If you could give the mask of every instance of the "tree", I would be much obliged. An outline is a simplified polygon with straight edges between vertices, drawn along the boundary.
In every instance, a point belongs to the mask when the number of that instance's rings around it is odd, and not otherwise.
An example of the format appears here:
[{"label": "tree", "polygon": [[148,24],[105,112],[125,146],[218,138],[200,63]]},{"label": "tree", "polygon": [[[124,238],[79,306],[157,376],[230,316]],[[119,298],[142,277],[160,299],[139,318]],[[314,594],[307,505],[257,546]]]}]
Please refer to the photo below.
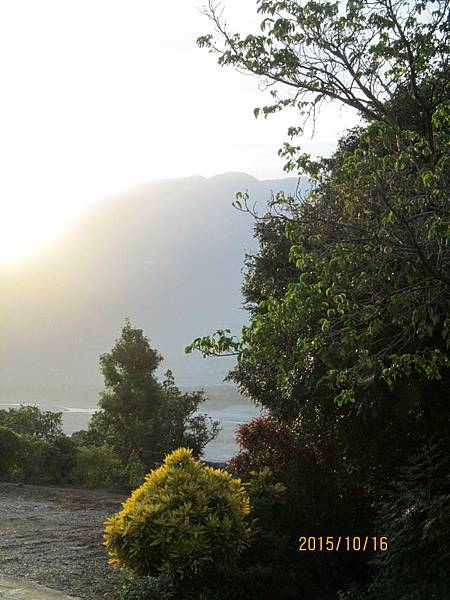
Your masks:
[{"label": "tree", "polygon": [[101,410],[95,413],[90,424],[90,438],[99,444],[106,443],[113,447],[126,464],[137,455],[147,468],[162,458],[164,454],[184,444],[190,446],[198,456],[206,444],[216,436],[219,430],[218,423],[203,415],[196,414],[199,405],[205,400],[203,392],[194,392],[190,394],[182,394],[176,386],[170,371],[163,385],[156,380],[155,372],[162,361],[160,354],[150,346],[150,342],[141,329],[136,329],[127,321],[119,338],[110,353],[103,354],[100,358],[100,366],[105,382],[105,390],[101,394],[99,403]]},{"label": "tree", "polygon": [[276,373],[272,372],[273,387],[290,395],[293,386],[300,384],[307,396],[313,394],[312,386],[331,390],[339,403],[354,399],[360,390],[377,381],[383,381],[392,388],[396,381],[412,374],[430,380],[441,379],[449,369],[450,245],[448,194],[448,135],[436,128],[435,141],[439,159],[431,169],[429,163],[429,148],[424,139],[409,132],[392,132],[377,124],[364,129],[354,148],[338,151],[332,162],[317,164],[319,182],[314,191],[284,221],[290,244],[290,260],[296,267],[297,273],[282,296],[269,292],[258,304],[249,327],[244,328],[239,349],[239,364],[237,373],[242,374],[242,367],[260,371],[263,356],[278,357]]},{"label": "tree", "polygon": [[[195,456],[199,456],[207,443],[216,437],[220,430],[219,423],[207,418],[205,414],[197,414],[198,408],[205,399],[202,391],[196,391],[189,393],[182,393],[176,385],[172,372],[168,370],[165,374],[165,378],[162,385],[165,405],[164,414],[159,426],[162,438],[170,441],[170,448],[176,448],[184,446],[192,449]],[[210,427],[205,426],[209,420]]]},{"label": "tree", "polygon": [[[227,32],[216,9],[210,5],[210,15],[217,27],[217,35],[199,39],[200,43],[219,53],[219,62],[252,72],[299,95],[302,116],[326,98],[350,104],[333,92],[337,75],[357,97],[364,124],[344,135],[331,158],[315,160],[301,153],[301,147],[286,144],[280,153],[287,159],[286,169],[308,174],[313,186],[304,198],[275,195],[266,214],[255,214],[259,251],[247,259],[243,292],[251,320],[237,339],[227,329],[194,341],[188,350],[197,349],[206,355],[235,354],[238,366],[228,375],[243,391],[294,431],[315,456],[328,456],[326,468],[343,483],[338,497],[348,498],[347,481],[357,480],[371,502],[379,500],[386,482],[419,446],[436,431],[445,438],[450,432],[448,389],[450,382],[450,210],[449,205],[450,123],[448,49],[448,3],[443,3],[425,3],[349,2],[336,17],[336,3],[258,2],[259,10],[269,17],[262,36],[242,38]],[[356,63],[362,68],[359,80],[370,90],[378,89],[376,104],[351,75]],[[344,67],[330,49],[338,39],[351,67]],[[321,90],[312,88],[316,66],[329,74],[319,85]],[[247,195],[238,193],[235,205],[250,213]],[[408,32],[402,46],[399,31]]]},{"label": "tree", "polygon": [[[238,364],[228,377],[295,435],[323,472],[322,481],[337,481],[333,506],[354,505],[352,488],[364,507],[387,499],[383,522],[400,541],[419,498],[426,497],[427,483],[420,477],[414,480],[414,499],[408,505],[397,491],[391,498],[384,496],[385,482],[399,474],[399,468],[435,431],[447,440],[450,433],[448,390],[450,383],[450,107],[449,98],[450,2],[411,2],[400,0],[330,2],[257,1],[262,20],[260,33],[244,36],[230,32],[219,9],[210,2],[206,13],[215,26],[215,33],[199,38],[198,43],[218,56],[218,62],[258,76],[272,93],[272,102],[254,113],[268,115],[289,106],[297,107],[301,126],[289,128],[291,139],[300,133],[307,117],[316,118],[319,106],[326,100],[351,106],[362,118],[361,126],[345,134],[331,158],[313,159],[291,141],[278,152],[286,161],[285,169],[309,176],[313,186],[303,199],[276,194],[263,216],[249,209],[248,194],[237,193],[236,207],[254,215],[260,249],[247,259],[243,290],[251,321],[236,339],[228,329],[194,341],[190,347],[208,355],[235,354]],[[419,510],[421,534],[428,527],[440,544],[447,533],[447,496],[439,495],[439,521],[430,519],[428,499]],[[408,551],[381,566],[378,583],[392,589],[393,580],[403,586],[403,567],[410,561]],[[371,511],[355,511],[355,529],[368,531],[375,518]],[[291,481],[292,493],[313,487],[314,474]],[[410,526],[405,539],[417,550],[421,545]],[[435,590],[448,589],[446,579],[436,582]],[[269,451],[258,458],[271,467]],[[448,465],[444,466],[441,479],[448,485]],[[358,575],[365,574],[360,564],[351,561]],[[338,580],[345,586],[345,572],[339,571]],[[236,459],[242,463],[250,458],[244,454]],[[375,597],[380,597],[380,587],[374,586]]]},{"label": "tree", "polygon": [[[303,171],[315,182],[312,190],[302,202],[280,196],[272,204],[285,213],[265,216],[273,232],[273,220],[278,218],[289,242],[289,277],[276,287],[271,283],[253,305],[251,325],[244,328],[239,342],[228,333],[195,340],[192,346],[208,354],[237,353],[239,364],[233,375],[244,391],[272,408],[289,404],[292,398],[334,397],[339,404],[354,400],[367,386],[380,383],[392,388],[399,379],[412,376],[431,381],[448,377],[450,337],[450,217],[448,205],[449,173],[449,35],[448,2],[349,2],[342,13],[338,3],[257,2],[264,17],[261,36],[230,34],[212,3],[208,11],[223,47],[210,35],[199,39],[200,44],[219,54],[219,64],[230,64],[292,89],[295,95],[265,109],[265,115],[293,103],[305,114],[327,98],[355,107],[370,124],[347,135],[331,160],[313,160],[288,143],[280,153],[287,159],[286,169]],[[260,270],[264,260],[260,251],[257,264]],[[255,279],[255,269],[246,286]],[[291,277],[293,264],[297,274]],[[269,356],[274,367],[267,366]]]},{"label": "tree", "polygon": [[[383,122],[395,127],[403,126],[404,114],[390,104],[402,93],[404,99],[430,146],[434,147],[432,121],[434,112],[447,94],[446,81],[448,74],[450,22],[448,18],[449,0],[411,2],[407,0],[349,0],[344,7],[337,1],[308,1],[304,3],[290,0],[257,0],[257,11],[262,17],[259,35],[251,34],[244,36],[229,31],[218,7],[210,0],[205,13],[213,22],[216,32],[198,38],[198,44],[217,54],[219,65],[231,65],[243,71],[257,75],[267,87],[271,87],[273,103],[263,108],[263,113],[267,115],[289,106],[296,107],[303,116],[313,115],[323,101],[334,100],[354,108],[368,121]],[[431,86],[424,85],[430,77],[435,83]],[[434,77],[438,73],[444,73],[446,77]],[[289,90],[285,95],[280,90]]]}]

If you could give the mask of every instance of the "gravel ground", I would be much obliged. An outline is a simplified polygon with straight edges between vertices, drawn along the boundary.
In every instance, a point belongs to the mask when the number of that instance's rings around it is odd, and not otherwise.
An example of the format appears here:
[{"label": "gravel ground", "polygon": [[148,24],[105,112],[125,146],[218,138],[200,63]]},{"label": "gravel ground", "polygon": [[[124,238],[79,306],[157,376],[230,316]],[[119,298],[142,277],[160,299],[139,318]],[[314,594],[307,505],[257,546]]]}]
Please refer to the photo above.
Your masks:
[{"label": "gravel ground", "polygon": [[106,518],[118,510],[124,498],[116,494],[99,491],[0,483],[0,575],[31,581],[85,600],[115,599],[115,591],[120,587],[122,577],[107,565],[105,549],[101,544],[102,540],[103,524]]}]

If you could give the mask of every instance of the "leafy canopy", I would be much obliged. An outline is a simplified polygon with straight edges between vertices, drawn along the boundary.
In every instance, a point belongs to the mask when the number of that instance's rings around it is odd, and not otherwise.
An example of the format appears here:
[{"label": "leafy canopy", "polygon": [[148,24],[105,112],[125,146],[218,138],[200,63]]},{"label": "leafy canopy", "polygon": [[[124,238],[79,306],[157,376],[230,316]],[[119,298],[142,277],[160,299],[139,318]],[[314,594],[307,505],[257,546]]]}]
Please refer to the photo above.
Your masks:
[{"label": "leafy canopy", "polygon": [[[301,148],[287,143],[280,153],[287,159],[286,169],[308,174],[314,186],[305,199],[277,197],[272,201],[272,211],[266,216],[279,251],[288,256],[288,280],[280,281],[280,269],[266,274],[266,292],[248,296],[253,317],[238,341],[228,331],[194,341],[189,350],[196,348],[206,354],[237,353],[239,364],[233,375],[243,389],[258,401],[271,388],[281,401],[296,396],[332,395],[340,404],[354,399],[360,390],[380,380],[392,387],[398,379],[409,375],[438,380],[449,369],[450,314],[450,216],[448,207],[450,123],[448,93],[449,18],[447,2],[383,2],[348,2],[345,9],[336,3],[258,2],[258,11],[265,15],[260,36],[230,35],[216,10],[211,4],[208,13],[215,23],[222,48],[211,34],[198,41],[219,54],[220,64],[232,64],[294,91],[294,96],[277,103],[277,109],[295,102],[303,115],[327,98],[355,107],[369,123],[343,138],[335,155],[329,160],[315,160],[301,153]],[[284,229],[284,245],[275,229]],[[257,268],[261,271],[263,253],[259,254]],[[277,284],[269,283],[269,273]]]},{"label": "leafy canopy", "polygon": [[[261,110],[266,115],[289,106],[296,107],[304,116],[311,115],[324,100],[336,100],[357,110],[368,120],[385,122],[394,125],[401,125],[402,115],[391,109],[390,102],[402,90],[407,89],[427,129],[437,105],[437,97],[443,90],[422,88],[423,81],[448,68],[448,55],[449,25],[447,0],[413,2],[406,0],[350,0],[346,3],[314,0],[303,3],[291,1],[257,0],[257,11],[262,17],[259,34],[243,35],[229,31],[223,17],[223,12],[211,0],[205,12],[214,24],[216,34],[209,34],[198,38],[198,44],[217,54],[219,65],[231,65],[243,71],[256,74],[267,87],[271,87],[272,103]],[[427,131],[431,144],[432,133]]]},{"label": "leafy canopy", "polygon": [[19,434],[26,434],[35,436],[46,439],[58,437],[62,435],[62,412],[41,411],[37,406],[25,405],[18,408],[13,408],[0,410],[0,426],[8,428]]}]

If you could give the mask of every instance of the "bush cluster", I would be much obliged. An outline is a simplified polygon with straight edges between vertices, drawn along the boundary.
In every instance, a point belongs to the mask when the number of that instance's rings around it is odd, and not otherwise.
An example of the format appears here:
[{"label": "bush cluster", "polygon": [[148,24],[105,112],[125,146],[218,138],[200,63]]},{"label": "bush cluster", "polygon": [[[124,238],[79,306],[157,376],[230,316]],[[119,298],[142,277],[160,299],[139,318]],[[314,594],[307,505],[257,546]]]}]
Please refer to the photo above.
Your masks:
[{"label": "bush cluster", "polygon": [[76,453],[74,443],[62,433],[62,413],[55,413],[48,411],[41,411],[37,406],[22,406],[17,409],[0,410],[0,476],[4,479],[34,483],[58,483],[67,482],[74,466]]},{"label": "bush cluster", "polygon": [[0,410],[0,479],[26,483],[69,484],[91,487],[126,488],[134,487],[142,481],[145,473],[144,466],[133,456],[128,463],[124,465],[114,451],[108,446],[85,445],[90,442],[81,431],[69,438],[62,433],[62,414],[43,411],[34,406],[23,406],[18,409]]}]

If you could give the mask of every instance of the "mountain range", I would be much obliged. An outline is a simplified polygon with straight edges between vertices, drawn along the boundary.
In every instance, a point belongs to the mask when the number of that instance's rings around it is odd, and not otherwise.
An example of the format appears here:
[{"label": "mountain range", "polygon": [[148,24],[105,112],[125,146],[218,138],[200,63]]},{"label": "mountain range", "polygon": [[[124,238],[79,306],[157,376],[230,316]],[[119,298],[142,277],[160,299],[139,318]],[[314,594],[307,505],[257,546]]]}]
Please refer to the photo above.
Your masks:
[{"label": "mountain range", "polygon": [[261,181],[242,173],[228,173],[206,179],[201,176],[149,182],[91,205],[77,216],[61,233],[27,261],[1,270],[0,317],[0,383],[10,385],[95,385],[101,382],[98,366],[99,354],[110,351],[127,317],[134,326],[141,328],[165,359],[161,371],[171,368],[180,386],[219,385],[234,362],[230,359],[203,359],[197,355],[185,355],[184,348],[196,337],[209,334],[219,328],[229,328],[238,334],[247,317],[242,307],[241,286],[244,254],[256,249],[252,217],[237,210],[231,205],[237,191],[247,191],[263,210],[272,192],[294,193],[298,183],[297,178]]}]

